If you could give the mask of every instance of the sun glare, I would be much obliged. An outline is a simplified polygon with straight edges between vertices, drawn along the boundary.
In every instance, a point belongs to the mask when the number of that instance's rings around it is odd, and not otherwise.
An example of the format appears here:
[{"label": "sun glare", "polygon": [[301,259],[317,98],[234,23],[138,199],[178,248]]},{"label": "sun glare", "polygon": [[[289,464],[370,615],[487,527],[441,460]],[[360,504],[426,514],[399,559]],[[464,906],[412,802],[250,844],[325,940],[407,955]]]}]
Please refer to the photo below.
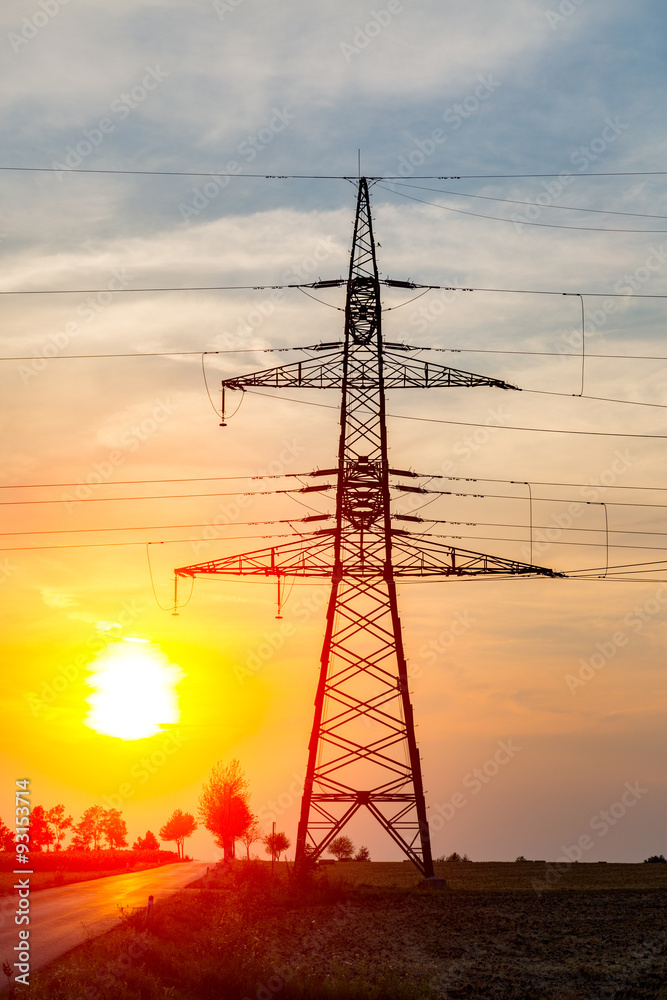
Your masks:
[{"label": "sun glare", "polygon": [[149,737],[161,732],[164,726],[178,722],[180,715],[175,687],[185,674],[180,667],[170,662],[163,652],[146,640],[128,637],[105,647],[91,664],[87,683],[93,690],[87,699],[90,709],[84,724],[100,733],[126,740],[135,740]]}]

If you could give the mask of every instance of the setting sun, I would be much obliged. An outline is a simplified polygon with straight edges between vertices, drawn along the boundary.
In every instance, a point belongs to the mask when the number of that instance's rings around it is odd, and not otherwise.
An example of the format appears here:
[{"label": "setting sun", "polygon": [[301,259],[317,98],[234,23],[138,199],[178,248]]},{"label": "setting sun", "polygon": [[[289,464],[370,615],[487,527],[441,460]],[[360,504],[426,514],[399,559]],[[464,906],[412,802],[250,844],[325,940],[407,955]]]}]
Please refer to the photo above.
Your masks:
[{"label": "setting sun", "polygon": [[161,731],[164,725],[178,722],[180,715],[175,687],[183,676],[183,671],[147,640],[128,637],[105,648],[90,665],[91,673],[86,683],[94,689],[86,700],[91,707],[84,724],[100,733],[126,740],[135,740],[150,737]]}]

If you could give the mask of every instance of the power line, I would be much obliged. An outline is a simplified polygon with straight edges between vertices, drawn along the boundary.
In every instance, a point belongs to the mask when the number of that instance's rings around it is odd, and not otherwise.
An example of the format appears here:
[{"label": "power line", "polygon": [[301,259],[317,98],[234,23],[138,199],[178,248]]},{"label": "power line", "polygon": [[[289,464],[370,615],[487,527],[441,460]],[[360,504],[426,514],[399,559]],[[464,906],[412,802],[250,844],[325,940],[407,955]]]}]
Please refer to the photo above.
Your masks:
[{"label": "power line", "polygon": [[419,478],[438,479],[467,482],[488,482],[519,485],[546,486],[576,488],[595,488],[650,491],[667,491],[667,487],[653,486],[639,486],[611,485],[595,483],[570,483],[529,480],[524,481],[520,480],[492,479],[481,477],[464,477],[448,476],[440,474],[416,474]]},{"label": "power line", "polygon": [[[260,353],[274,353],[290,351],[311,351],[315,349],[312,345],[303,347],[280,347],[270,348],[254,347],[234,349],[198,351],[177,351],[67,355],[56,355],[44,359],[49,361],[68,360],[122,359],[152,357],[168,357],[239,354]],[[581,358],[581,352],[551,352],[483,349],[475,348],[445,348],[416,346],[409,348],[416,351],[427,351],[458,354],[463,353],[473,354],[512,355],[544,357],[566,357]],[[667,361],[667,356],[616,355],[586,353],[586,359],[661,361]],[[30,356],[0,356],[0,361],[27,361],[42,360],[44,356],[34,354]],[[546,294],[567,295],[580,293],[540,292],[531,292],[527,294]],[[646,298],[667,298],[666,296],[642,296]],[[441,286],[429,286],[430,290]],[[582,293],[596,295],[601,293]],[[618,402],[627,402],[620,400],[610,400]],[[587,398],[603,398],[601,397],[583,397]],[[470,289],[486,291],[486,289]]]},{"label": "power line", "polygon": [[[305,289],[322,287],[322,281],[313,283],[240,285],[127,287],[115,289],[104,288],[72,289],[18,289],[0,290],[0,295],[12,295],[93,294],[108,293],[114,295],[154,292],[195,291],[270,290],[293,289],[304,291]],[[417,289],[469,292],[483,292],[515,294],[598,297],[605,298],[644,299],[666,299],[667,294],[641,293],[633,291],[627,293],[604,291],[570,291],[558,290],[490,288],[473,286],[447,286],[409,282],[405,287]],[[333,279],[323,287],[339,287],[347,283],[342,279]],[[310,296],[320,303],[341,311],[339,307]],[[386,278],[379,283],[391,287],[396,283]],[[305,348],[285,347],[264,350],[297,350]],[[191,353],[200,354],[201,351],[179,351],[171,353],[186,354]],[[423,347],[424,350],[444,350],[440,348]],[[224,351],[206,353],[230,353]]]},{"label": "power line", "polygon": [[[462,535],[454,534],[436,534],[426,533],[419,536],[423,538],[436,537],[463,541],[476,540],[489,540],[497,542],[520,543],[527,545],[530,541],[526,538],[511,538],[496,536]],[[660,546],[614,543],[610,543],[610,548],[621,549],[656,551],[667,551],[667,546]],[[596,547],[604,546],[604,540],[587,542],[579,541],[555,540],[547,543],[551,545],[557,545],[583,547]]]},{"label": "power line", "polygon": [[[0,532],[0,537],[55,534],[73,534],[99,532],[134,531],[143,530],[160,530],[189,528],[210,527],[210,522],[198,522],[189,524],[153,525],[89,528],[54,529],[46,530]],[[287,518],[271,520],[258,520],[242,522],[235,521],[233,525],[245,526],[301,523],[329,519],[331,515],[326,514],[302,518]]]},{"label": "power line", "polygon": [[222,477],[218,476],[189,478],[136,480],[122,481],[110,481],[102,483],[87,483],[81,480],[75,482],[31,484],[10,484],[0,485],[0,489],[67,488],[80,487],[134,485],[152,485],[166,483],[177,483],[231,481],[291,478],[304,478],[311,475],[311,471],[302,473],[284,473],[272,475],[266,474],[260,475],[226,476]]},{"label": "power line", "polygon": [[[525,502],[527,498],[518,496],[504,495],[465,493],[450,491],[429,490],[425,488],[419,492],[436,495],[488,499],[510,499]],[[610,506],[635,507],[665,509],[666,504],[659,504],[613,501],[604,501],[604,503]],[[534,497],[532,502],[552,502],[556,503],[571,502],[569,498],[543,497]],[[597,506],[602,505],[602,501],[582,500],[576,502],[582,505]]]},{"label": "power line", "polygon": [[[667,435],[653,434],[640,434],[625,432],[607,432],[518,426],[506,424],[494,424],[493,428],[499,430],[506,430],[584,436],[621,437],[647,439],[667,439]],[[457,426],[482,427],[488,428],[489,425],[476,422],[445,420],[446,419],[421,417],[403,414],[387,413],[387,417],[398,419]],[[264,398],[278,399],[315,407],[338,410],[338,407],[331,404],[324,404],[282,395],[278,396],[268,393],[263,393],[253,389],[246,389],[245,391]]]},{"label": "power line", "polygon": [[[464,197],[481,200],[486,200],[508,204],[523,205],[541,209],[548,208],[595,214],[619,215],[632,217],[662,219],[666,220],[667,216],[642,213],[637,213],[609,210],[602,210],[560,205],[541,205],[535,202],[500,198],[457,191],[448,191],[415,185],[403,184],[409,189],[425,190],[449,196]],[[395,182],[400,186],[400,182]]]},{"label": "power line", "polygon": [[[108,293],[114,295],[131,293],[154,292],[191,291],[265,290],[300,289],[319,287],[319,282],[313,283],[271,284],[255,285],[186,286],[125,287],[114,289],[107,288],[69,289],[36,289],[14,290],[1,290],[0,295],[34,295],[67,294],[89,294]],[[345,283],[340,278],[340,284]]]},{"label": "power line", "polygon": [[629,405],[637,405],[661,408],[667,408],[667,404],[662,404],[645,401],[625,400],[615,398],[594,396],[582,393],[565,393],[553,391],[532,389],[522,389],[521,391],[532,394],[550,395],[552,396],[600,401]]},{"label": "power line", "polygon": [[[28,546],[0,547],[0,551],[5,552],[32,551],[38,551],[64,549],[84,549],[104,547],[143,546],[147,544],[156,545],[191,543],[194,539],[187,538],[151,541],[147,543],[143,540],[139,540],[116,542],[102,542],[98,543],[92,542],[79,544],[71,543],[52,545],[32,545]],[[201,539],[196,539],[207,544],[213,541],[231,541],[253,539],[263,540],[277,538],[295,538],[294,532],[282,533],[261,534],[238,536],[227,536],[213,540]]]},{"label": "power line", "polygon": [[[533,227],[594,232],[636,233],[647,234],[659,234],[667,232],[667,230],[647,230],[574,226],[563,225],[521,220],[519,224]],[[381,184],[379,186],[384,190],[404,198],[449,212],[490,220],[503,222],[515,225],[517,224],[515,220],[498,217],[494,217],[482,214],[454,208],[429,201],[409,195],[401,191],[386,187]]]},{"label": "power line", "polygon": [[[82,481],[59,483],[6,484],[0,485],[0,489],[30,489],[136,485],[153,485],[166,483],[217,482],[290,478],[304,479],[313,476],[313,471],[294,473],[286,473],[271,475],[218,476],[189,478],[116,481],[90,484]],[[575,488],[594,488],[649,491],[667,491],[667,487],[654,486],[621,485],[590,483],[578,483],[526,480],[514,480],[480,477],[447,476],[439,473],[414,473],[414,478],[437,479],[466,482],[488,482],[517,485],[545,486]],[[77,502],[89,502],[90,498],[77,500]],[[170,498],[177,498],[183,495],[170,495]],[[211,496],[226,495],[224,494],[206,494]],[[111,500],[124,498],[106,498]],[[333,469],[330,474],[335,474]]]},{"label": "power line", "polygon": [[[539,356],[550,357],[566,357],[581,358],[581,352],[551,352],[481,349],[475,348],[454,348],[418,347],[419,351],[427,350],[444,353],[461,353],[507,355]],[[610,354],[598,354],[586,353],[586,359],[637,360],[667,361],[667,356],[614,355]],[[551,293],[533,293],[537,294],[553,294]],[[552,293],[556,294],[570,294],[568,293]]]},{"label": "power line", "polygon": [[[212,498],[236,496],[272,496],[305,491],[296,488],[292,489],[257,491],[240,491],[213,493],[169,494],[142,496],[106,497],[90,497],[77,501],[73,501],[69,498],[60,498],[33,500],[0,501],[0,506],[12,506],[38,505],[58,503],[63,504],[69,504],[73,502],[89,503],[155,500],[174,500],[200,498]],[[325,491],[333,488],[330,484],[320,486],[319,491]]]},{"label": "power line", "polygon": [[[469,292],[480,292],[539,295],[549,295],[575,297],[579,296],[590,297],[636,299],[667,299],[667,294],[638,293],[633,290],[629,293],[615,292],[573,291],[533,289],[510,289],[479,287],[428,285],[424,285],[416,283],[410,283],[410,287],[417,288],[425,288],[435,290]],[[443,350],[443,348],[436,348],[424,347],[423,350]]]},{"label": "power line", "polygon": [[[341,174],[335,175],[285,174],[235,173],[215,171],[177,171],[106,168],[34,167],[5,165],[0,167],[0,171],[85,174],[213,177],[272,179],[342,180],[358,182],[358,175]],[[560,177],[564,171],[552,173],[476,174],[438,175],[411,175],[411,180],[437,180],[442,181],[476,179],[522,179]],[[590,172],[574,175],[568,172],[568,176],[584,179],[591,177],[652,176],[666,176],[667,171],[624,171]],[[367,175],[367,181],[406,181],[405,175]]]}]

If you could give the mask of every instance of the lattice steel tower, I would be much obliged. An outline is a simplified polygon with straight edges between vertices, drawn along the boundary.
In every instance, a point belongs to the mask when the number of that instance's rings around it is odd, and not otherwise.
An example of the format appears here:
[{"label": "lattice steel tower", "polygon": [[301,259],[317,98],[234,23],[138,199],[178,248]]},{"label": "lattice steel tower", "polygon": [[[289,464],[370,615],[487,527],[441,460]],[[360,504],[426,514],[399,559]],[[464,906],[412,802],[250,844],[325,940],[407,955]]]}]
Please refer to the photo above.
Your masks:
[{"label": "lattice steel tower", "polygon": [[[296,848],[296,862],[299,867],[308,849],[319,856],[361,807],[368,809],[406,855],[427,878],[434,875],[421,770],[396,593],[396,578],[493,574],[558,575],[544,568],[464,550],[397,528],[391,509],[391,490],[422,492],[420,487],[394,483],[394,477],[416,477],[414,473],[389,469],[385,412],[385,389],[490,386],[513,390],[506,382],[407,357],[414,348],[382,341],[380,291],[367,180],[360,177],[346,300],[344,343],[311,347],[316,356],[303,361],[222,381],[223,391],[251,386],[336,388],[342,392],[338,468],[311,474],[336,476],[335,526],[297,536],[292,542],[177,569],[175,578],[211,574],[286,578],[293,577],[330,578],[331,586]],[[314,288],[345,283],[337,281],[314,283]],[[408,282],[385,281],[384,284],[412,287]]]}]

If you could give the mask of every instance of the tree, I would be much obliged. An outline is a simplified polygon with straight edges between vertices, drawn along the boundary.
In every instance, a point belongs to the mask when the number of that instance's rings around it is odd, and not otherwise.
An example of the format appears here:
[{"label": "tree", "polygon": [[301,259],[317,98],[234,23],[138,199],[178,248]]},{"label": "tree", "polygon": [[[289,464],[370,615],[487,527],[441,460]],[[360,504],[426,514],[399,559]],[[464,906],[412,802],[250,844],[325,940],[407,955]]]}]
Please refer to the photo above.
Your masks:
[{"label": "tree", "polygon": [[32,850],[41,851],[44,846],[48,850],[55,840],[55,835],[47,821],[47,814],[42,805],[37,805],[32,808],[30,815],[30,844]]},{"label": "tree", "polygon": [[223,849],[225,861],[235,857],[235,841],[241,838],[252,822],[254,818],[248,806],[249,794],[247,790],[248,782],[238,760],[234,759],[228,765],[219,760],[214,766],[203,786],[198,805],[199,817],[206,829],[213,834],[217,845]]},{"label": "tree", "polygon": [[117,848],[127,847],[128,842],[127,837],[127,827],[119,809],[112,808],[103,811],[102,828],[104,836],[110,849]]},{"label": "tree", "polygon": [[14,833],[9,829],[0,818],[0,850],[5,851],[14,851],[15,846]]},{"label": "tree", "polygon": [[279,861],[281,854],[288,850],[290,846],[290,842],[285,833],[276,831],[275,833],[268,834],[262,839],[265,846],[266,853],[271,855],[274,858]]},{"label": "tree", "polygon": [[104,833],[105,810],[99,805],[89,807],[84,813],[80,821],[73,827],[74,833],[71,848],[90,851],[92,845],[95,850],[99,850]]},{"label": "tree", "polygon": [[353,859],[355,861],[370,861],[371,859],[369,851],[367,847],[361,846],[355,855]]},{"label": "tree", "polygon": [[159,831],[160,839],[164,841],[172,841],[176,842],[179,857],[184,858],[184,839],[192,835],[197,828],[197,824],[192,814],[177,809]]},{"label": "tree", "polygon": [[253,817],[252,821],[244,833],[239,838],[246,848],[246,857],[248,861],[250,858],[250,848],[253,843],[262,839],[262,832],[256,817]]},{"label": "tree", "polygon": [[345,835],[340,835],[332,841],[327,849],[338,861],[344,861],[351,860],[354,853],[354,847],[353,843],[349,837]]},{"label": "tree", "polygon": [[65,808],[63,804],[59,804],[49,809],[46,815],[46,819],[54,834],[55,846],[55,850],[60,850],[62,842],[68,829],[72,828],[73,822],[72,815],[65,817]]},{"label": "tree", "polygon": [[654,855],[649,857],[645,859],[644,863],[667,863],[667,860],[664,855]]},{"label": "tree", "polygon": [[153,833],[149,829],[143,838],[139,836],[133,845],[133,850],[159,850],[159,842]]}]

